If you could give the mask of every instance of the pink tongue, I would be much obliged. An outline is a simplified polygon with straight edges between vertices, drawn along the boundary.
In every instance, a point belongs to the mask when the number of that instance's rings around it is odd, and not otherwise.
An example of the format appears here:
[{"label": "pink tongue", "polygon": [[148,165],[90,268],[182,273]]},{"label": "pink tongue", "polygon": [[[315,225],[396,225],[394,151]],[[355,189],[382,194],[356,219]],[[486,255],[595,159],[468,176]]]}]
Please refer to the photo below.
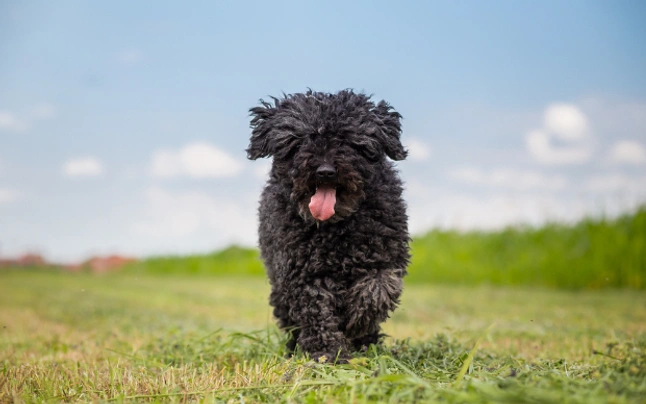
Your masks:
[{"label": "pink tongue", "polygon": [[326,221],[335,214],[334,208],[336,201],[336,189],[332,187],[319,187],[316,192],[312,197],[309,206],[310,211],[314,218],[321,221]]}]

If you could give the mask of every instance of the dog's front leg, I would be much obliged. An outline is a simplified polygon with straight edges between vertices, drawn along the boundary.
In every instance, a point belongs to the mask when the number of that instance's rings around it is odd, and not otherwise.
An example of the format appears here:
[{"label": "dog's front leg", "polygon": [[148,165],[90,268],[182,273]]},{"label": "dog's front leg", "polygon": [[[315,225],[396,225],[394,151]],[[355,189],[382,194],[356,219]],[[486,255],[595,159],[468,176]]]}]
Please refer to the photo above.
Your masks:
[{"label": "dog's front leg", "polygon": [[393,311],[399,303],[399,298],[402,291],[404,270],[376,270],[360,278],[353,283],[346,296],[345,301],[347,323],[345,324],[346,334],[351,339],[355,349],[378,342],[380,337],[380,324],[389,317],[389,312]]},{"label": "dog's front leg", "polygon": [[298,345],[316,361],[325,362],[345,362],[348,358],[348,342],[343,332],[339,330],[341,318],[338,314],[338,309],[342,302],[341,298],[335,293],[330,291],[327,284],[333,283],[330,279],[322,280],[318,279],[311,284],[303,285],[296,298],[290,314],[293,321],[299,325],[299,332],[297,341]]}]

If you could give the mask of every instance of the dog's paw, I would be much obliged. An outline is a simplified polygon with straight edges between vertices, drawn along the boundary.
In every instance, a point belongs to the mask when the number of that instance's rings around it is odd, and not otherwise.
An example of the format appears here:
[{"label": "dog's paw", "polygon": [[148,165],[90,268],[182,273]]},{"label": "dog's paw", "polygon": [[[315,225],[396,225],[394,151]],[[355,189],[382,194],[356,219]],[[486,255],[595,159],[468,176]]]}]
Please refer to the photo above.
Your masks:
[{"label": "dog's paw", "polygon": [[343,351],[337,353],[323,352],[319,352],[315,353],[310,356],[315,363],[322,364],[347,364],[350,358],[349,354]]},{"label": "dog's paw", "polygon": [[346,306],[348,309],[348,314],[346,326],[346,330],[349,336],[357,336],[369,333],[377,325],[388,318],[388,313],[396,308],[403,286],[402,278],[398,270],[386,270],[373,275],[366,276],[358,280],[352,287],[346,297]]}]

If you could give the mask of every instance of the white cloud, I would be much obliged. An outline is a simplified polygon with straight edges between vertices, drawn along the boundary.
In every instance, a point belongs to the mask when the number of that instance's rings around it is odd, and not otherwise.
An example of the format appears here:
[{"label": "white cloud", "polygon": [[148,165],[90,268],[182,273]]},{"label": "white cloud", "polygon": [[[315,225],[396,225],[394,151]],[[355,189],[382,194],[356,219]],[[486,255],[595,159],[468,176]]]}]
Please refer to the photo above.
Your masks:
[{"label": "white cloud", "polygon": [[28,129],[28,123],[17,118],[14,114],[9,111],[4,110],[0,110],[0,130],[6,130],[12,132],[22,132]]},{"label": "white cloud", "polygon": [[416,138],[410,138],[407,142],[407,148],[409,153],[408,156],[411,160],[416,161],[423,161],[428,159],[431,153],[430,147],[424,142]]},{"label": "white cloud", "polygon": [[220,196],[215,197],[200,191],[189,191],[173,192],[157,187],[150,187],[145,192],[145,197],[148,205],[145,218],[133,224],[133,230],[138,233],[160,238],[171,238],[188,236],[204,230],[234,240],[251,244],[255,244],[256,224],[256,210],[252,199],[246,201],[234,196],[230,199]]},{"label": "white cloud", "polygon": [[646,177],[644,176],[639,177],[629,176],[622,174],[614,173],[612,174],[605,174],[591,177],[583,181],[581,185],[582,190],[600,193],[617,193],[629,195],[636,195],[641,194],[646,196]]},{"label": "white cloud", "polygon": [[24,132],[30,129],[35,120],[51,119],[55,117],[56,111],[53,105],[45,103],[37,105],[31,109],[31,111],[25,114],[30,118],[20,118],[13,112],[6,110],[0,110],[0,131],[5,130],[11,132]]},{"label": "white cloud", "polygon": [[408,203],[409,227],[412,234],[422,234],[433,228],[456,229],[464,231],[473,230],[492,230],[517,225],[531,225],[538,226],[550,221],[571,223],[587,216],[597,216],[602,214],[611,217],[633,210],[642,204],[646,195],[646,190],[643,185],[640,192],[611,192],[606,191],[611,184],[616,190],[622,187],[636,185],[640,179],[636,178],[627,181],[623,178],[608,178],[604,180],[596,179],[585,184],[588,188],[601,186],[604,190],[600,192],[580,192],[584,189],[579,186],[573,187],[573,193],[546,194],[540,191],[532,192],[511,193],[495,191],[475,193],[471,192],[458,192],[446,188],[429,186],[426,181],[408,179],[405,195]]},{"label": "white cloud", "polygon": [[243,164],[215,146],[207,143],[193,143],[183,147],[176,151],[161,150],[154,153],[150,168],[150,172],[152,176],[162,178],[171,178],[185,176],[193,178],[218,178],[231,177],[236,175],[243,169]]},{"label": "white cloud", "polygon": [[564,140],[574,141],[583,139],[589,134],[588,122],[587,118],[581,110],[575,105],[560,103],[554,103],[547,107],[544,114],[544,128],[557,135]]},{"label": "white cloud", "polygon": [[544,115],[542,128],[532,130],[526,134],[526,145],[529,152],[538,162],[549,165],[572,164],[579,164],[588,161],[592,156],[592,145],[588,120],[584,113],[575,105],[559,103],[553,103],[546,108]]},{"label": "white cloud", "polygon": [[553,136],[542,130],[533,130],[526,135],[526,143],[530,153],[538,162],[549,165],[572,164],[583,163],[591,159],[592,151],[591,147],[587,145],[583,145],[571,147],[556,147],[551,144],[550,137]]},{"label": "white cloud", "polygon": [[87,156],[89,157],[82,157],[69,160],[65,162],[62,168],[63,174],[70,177],[89,177],[98,176],[104,173],[104,168],[101,162],[95,157]]},{"label": "white cloud", "polygon": [[0,187],[0,204],[5,204],[14,202],[20,199],[21,195],[22,194],[18,191],[14,189],[4,187]]},{"label": "white cloud", "polygon": [[479,195],[469,192],[457,192],[449,189],[438,187],[430,187],[424,182],[420,180],[407,180],[406,196],[409,212],[409,225],[411,233],[418,234],[425,232],[433,228],[448,228],[462,230],[484,230],[499,229],[507,226],[525,224],[538,225],[548,220],[573,220],[581,217],[591,210],[577,201],[565,199],[554,194],[546,194],[539,192],[526,192],[510,194],[498,191],[490,192]]},{"label": "white cloud", "polygon": [[472,185],[501,188],[524,191],[535,190],[559,190],[563,189],[567,186],[568,182],[566,178],[558,175],[550,176],[534,171],[506,169],[495,169],[488,172],[474,167],[463,167],[449,171],[449,177],[460,182]]},{"label": "white cloud", "polygon": [[609,153],[609,161],[616,164],[627,164],[640,165],[646,163],[646,148],[641,143],[634,141],[628,141],[624,140],[615,143]]},{"label": "white cloud", "polygon": [[589,117],[595,133],[601,135],[605,139],[616,141],[628,139],[646,139],[646,102],[642,101],[624,100],[610,100],[595,98],[589,98],[583,100],[579,103]]},{"label": "white cloud", "polygon": [[117,53],[116,58],[117,63],[121,64],[126,66],[133,65],[140,63],[143,59],[143,54],[140,50],[136,49],[126,49]]}]

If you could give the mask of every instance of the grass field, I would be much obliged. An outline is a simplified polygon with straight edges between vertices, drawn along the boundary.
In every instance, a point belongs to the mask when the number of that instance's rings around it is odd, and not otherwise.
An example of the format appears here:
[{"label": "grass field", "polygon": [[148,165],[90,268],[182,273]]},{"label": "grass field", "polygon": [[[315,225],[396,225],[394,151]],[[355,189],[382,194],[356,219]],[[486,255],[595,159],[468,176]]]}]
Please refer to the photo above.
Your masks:
[{"label": "grass field", "polygon": [[646,402],[646,292],[634,290],[570,291],[542,289],[407,284],[401,307],[384,327],[391,336],[382,347],[371,349],[345,365],[315,364],[302,356],[284,359],[283,338],[274,326],[267,303],[268,284],[258,277],[150,276],[123,274],[100,276],[32,271],[1,271],[0,276],[0,402],[95,401],[307,402],[547,402],[601,403]]}]

